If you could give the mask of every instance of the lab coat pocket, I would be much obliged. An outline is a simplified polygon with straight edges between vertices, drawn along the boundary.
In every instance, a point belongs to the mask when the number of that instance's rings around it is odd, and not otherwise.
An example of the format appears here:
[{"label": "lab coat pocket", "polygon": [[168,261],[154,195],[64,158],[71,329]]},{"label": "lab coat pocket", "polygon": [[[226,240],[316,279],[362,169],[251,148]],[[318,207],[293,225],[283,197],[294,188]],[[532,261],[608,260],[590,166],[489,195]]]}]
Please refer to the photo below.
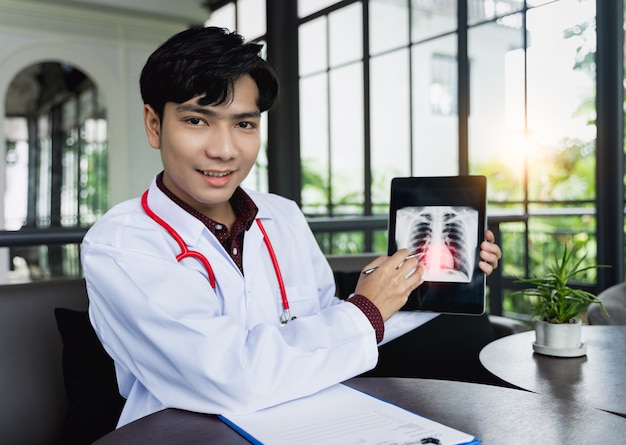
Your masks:
[{"label": "lab coat pocket", "polygon": [[[314,314],[320,310],[320,303],[317,288],[313,286],[292,286],[285,288],[289,304],[291,315],[297,317]],[[278,295],[279,300],[280,302],[280,295]]]}]

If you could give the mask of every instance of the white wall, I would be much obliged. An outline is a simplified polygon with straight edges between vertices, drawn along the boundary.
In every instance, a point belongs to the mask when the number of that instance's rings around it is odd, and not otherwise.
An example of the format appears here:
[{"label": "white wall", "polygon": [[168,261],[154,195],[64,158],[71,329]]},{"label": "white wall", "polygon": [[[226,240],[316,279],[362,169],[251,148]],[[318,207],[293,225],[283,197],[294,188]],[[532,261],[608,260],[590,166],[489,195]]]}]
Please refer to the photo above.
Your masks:
[{"label": "white wall", "polygon": [[[188,27],[187,23],[123,16],[78,8],[70,8],[54,4],[46,5],[10,0],[0,0],[0,116],[5,116],[5,99],[8,88],[14,76],[30,65],[45,61],[66,61],[80,69],[96,83],[106,102],[109,134],[109,201],[111,205],[139,194],[147,187],[152,177],[160,168],[160,159],[157,151],[150,148],[146,141],[142,120],[142,103],[139,92],[138,81],[141,69],[147,57],[161,43],[171,35]],[[0,197],[4,197],[5,185],[5,161],[6,151],[4,129],[0,124]],[[0,272],[8,269],[6,255],[0,255]],[[4,199],[0,199],[0,225],[4,220]]]}]

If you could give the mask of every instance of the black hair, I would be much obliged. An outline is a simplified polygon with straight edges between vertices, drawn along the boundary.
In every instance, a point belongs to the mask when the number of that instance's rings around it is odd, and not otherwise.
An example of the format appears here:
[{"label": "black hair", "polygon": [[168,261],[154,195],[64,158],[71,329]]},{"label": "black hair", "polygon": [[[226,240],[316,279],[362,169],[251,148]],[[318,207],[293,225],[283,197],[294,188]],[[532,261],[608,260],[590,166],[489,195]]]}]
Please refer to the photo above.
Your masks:
[{"label": "black hair", "polygon": [[198,102],[202,105],[219,105],[232,100],[234,83],[245,75],[250,75],[255,82],[259,91],[258,105],[261,112],[268,110],[275,102],[278,95],[279,85],[277,76],[270,64],[258,55],[262,46],[255,43],[245,43],[242,36],[223,28],[211,27],[194,27],[174,35],[153,52],[143,68],[140,79],[140,88],[143,101],[154,109],[161,119],[166,102],[183,103],[196,96],[202,96]]}]

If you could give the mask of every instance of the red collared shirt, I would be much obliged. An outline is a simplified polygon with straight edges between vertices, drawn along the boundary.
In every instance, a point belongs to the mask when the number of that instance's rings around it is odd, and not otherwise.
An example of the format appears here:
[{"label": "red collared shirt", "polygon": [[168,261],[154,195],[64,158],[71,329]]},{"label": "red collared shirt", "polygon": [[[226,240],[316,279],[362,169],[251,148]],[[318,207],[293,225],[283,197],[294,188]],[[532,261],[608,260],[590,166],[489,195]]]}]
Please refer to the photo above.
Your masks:
[{"label": "red collared shirt", "polygon": [[246,192],[238,186],[229,201],[235,213],[236,219],[230,231],[225,225],[206,216],[194,209],[171,192],[163,183],[162,177],[164,173],[160,173],[157,177],[156,183],[159,189],[165,194],[174,202],[189,213],[198,219],[213,233],[220,243],[229,254],[239,269],[243,272],[242,262],[243,252],[243,244],[244,232],[250,228],[256,216],[258,209],[255,204]]}]

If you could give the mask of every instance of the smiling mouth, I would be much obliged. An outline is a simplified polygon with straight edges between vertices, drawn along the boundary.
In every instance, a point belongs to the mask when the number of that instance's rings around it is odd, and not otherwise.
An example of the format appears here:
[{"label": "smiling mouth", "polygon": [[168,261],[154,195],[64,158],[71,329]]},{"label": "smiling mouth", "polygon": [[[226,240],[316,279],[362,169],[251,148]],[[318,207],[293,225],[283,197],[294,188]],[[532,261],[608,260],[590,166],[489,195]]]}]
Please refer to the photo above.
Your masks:
[{"label": "smiling mouth", "polygon": [[206,171],[202,171],[198,170],[199,172],[205,176],[211,177],[215,177],[219,178],[227,176],[231,174],[233,172],[220,172]]}]

